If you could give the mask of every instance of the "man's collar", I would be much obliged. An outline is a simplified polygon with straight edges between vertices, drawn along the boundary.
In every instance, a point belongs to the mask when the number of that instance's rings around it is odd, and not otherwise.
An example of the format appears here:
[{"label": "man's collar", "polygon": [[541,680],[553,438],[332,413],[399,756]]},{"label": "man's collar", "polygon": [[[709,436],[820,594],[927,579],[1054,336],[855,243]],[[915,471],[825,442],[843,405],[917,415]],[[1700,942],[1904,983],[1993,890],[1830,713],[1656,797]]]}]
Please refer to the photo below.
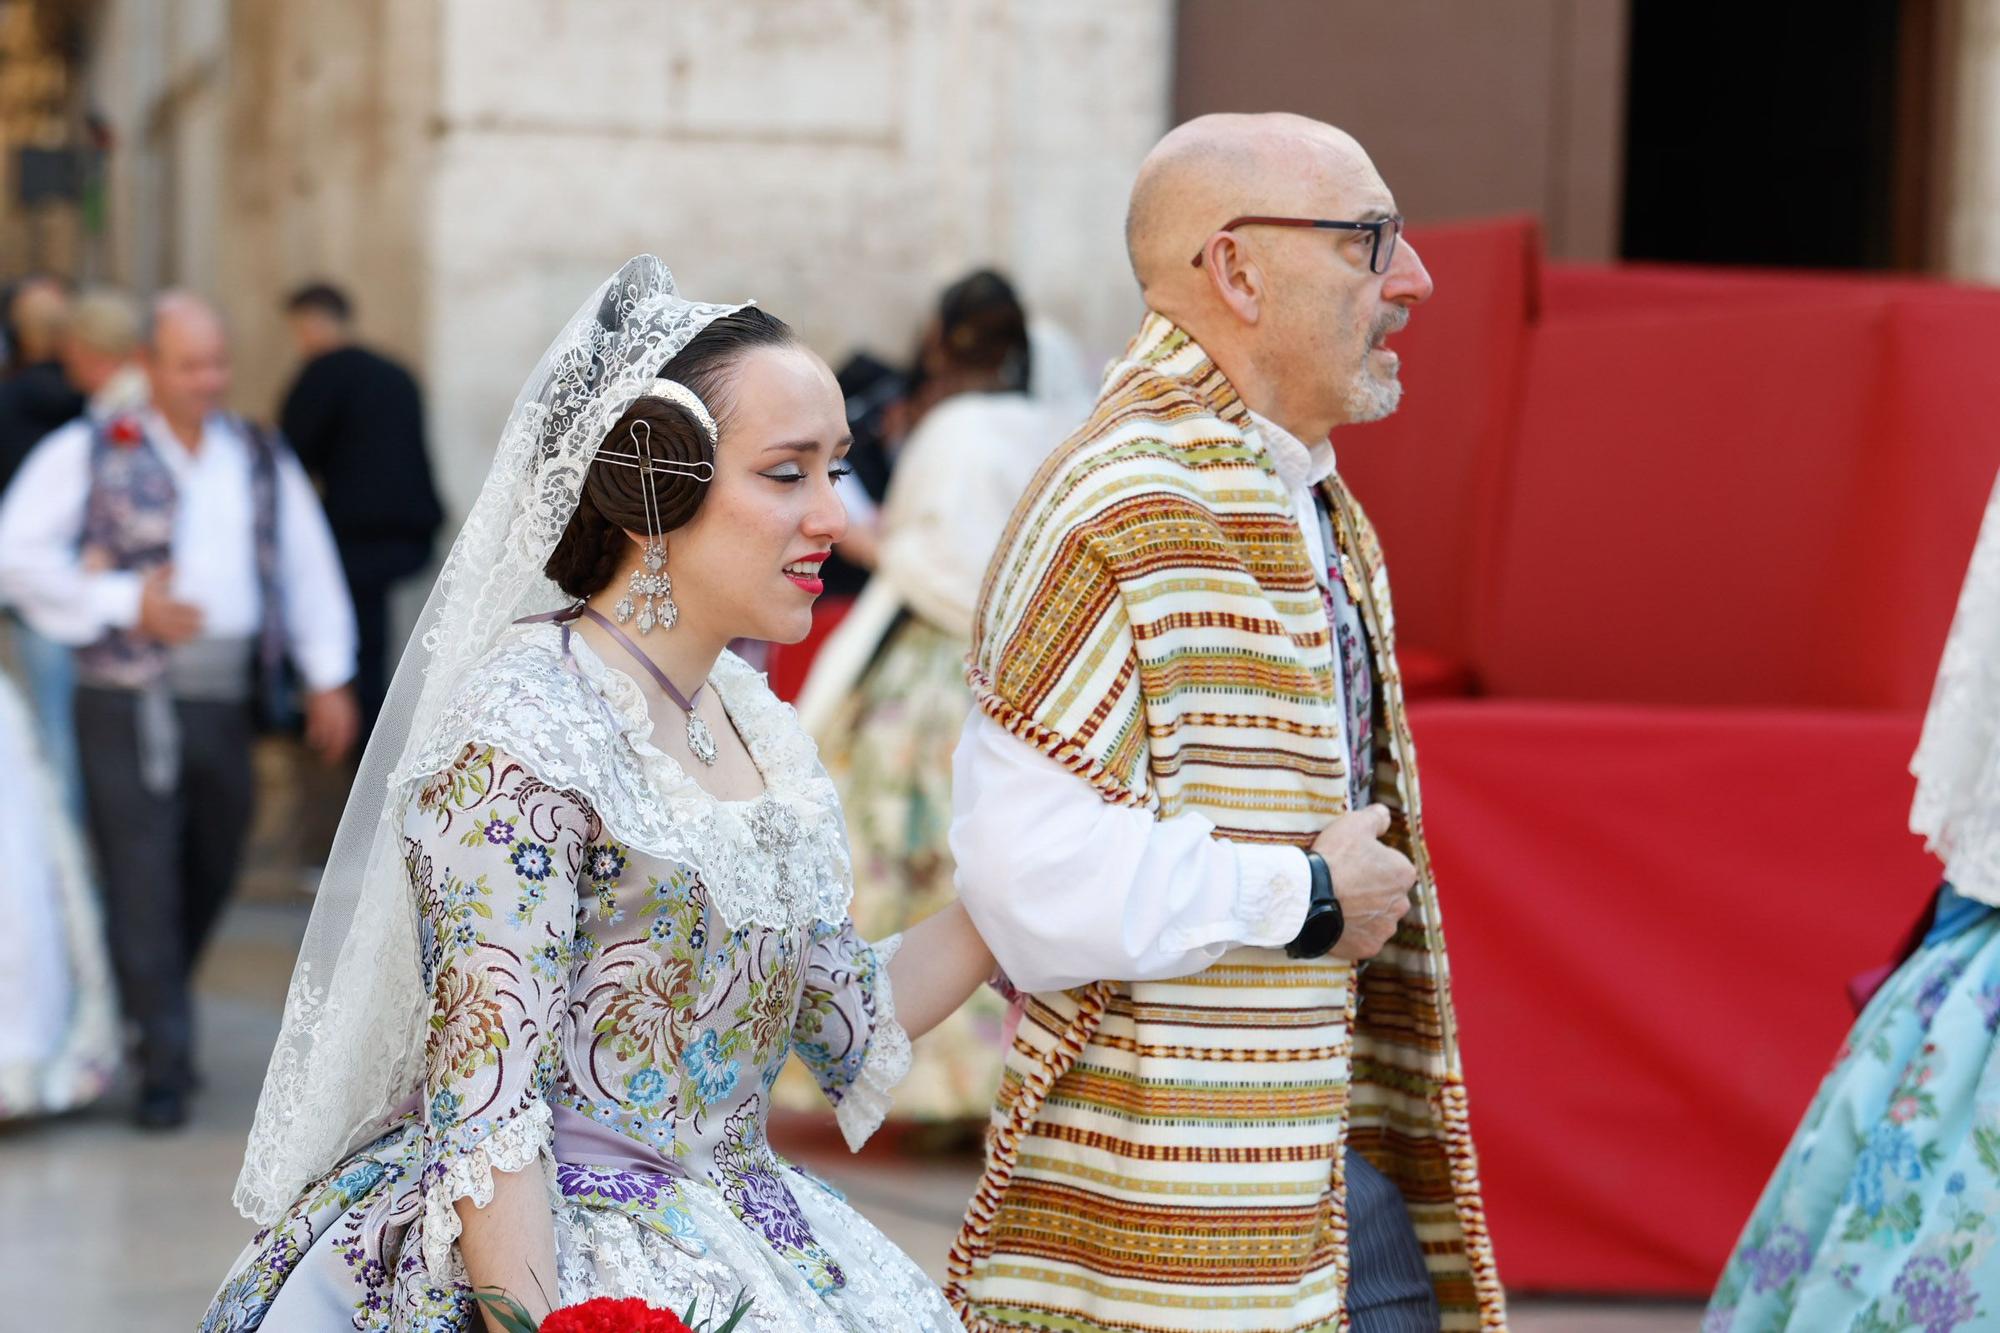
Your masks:
[{"label": "man's collar", "polygon": [[1125,360],[1146,366],[1185,385],[1218,416],[1239,430],[1248,428],[1248,412],[1231,383],[1191,335],[1163,315],[1149,310],[1140,329],[1126,349]]},{"label": "man's collar", "polygon": [[1251,409],[1247,414],[1251,425],[1263,442],[1281,480],[1288,489],[1298,490],[1317,484],[1335,471],[1336,463],[1335,453],[1330,440],[1323,439],[1310,447],[1284,427]]}]

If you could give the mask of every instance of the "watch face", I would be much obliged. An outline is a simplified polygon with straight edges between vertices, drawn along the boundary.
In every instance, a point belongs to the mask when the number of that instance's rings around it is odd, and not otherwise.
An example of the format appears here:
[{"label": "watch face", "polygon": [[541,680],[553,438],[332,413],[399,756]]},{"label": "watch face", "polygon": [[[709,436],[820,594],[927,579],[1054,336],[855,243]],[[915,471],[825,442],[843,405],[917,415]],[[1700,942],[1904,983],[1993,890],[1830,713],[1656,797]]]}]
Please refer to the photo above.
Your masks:
[{"label": "watch face", "polygon": [[1317,958],[1328,952],[1337,941],[1342,923],[1341,915],[1335,909],[1325,908],[1311,914],[1305,923],[1295,944],[1296,955],[1305,958]]}]

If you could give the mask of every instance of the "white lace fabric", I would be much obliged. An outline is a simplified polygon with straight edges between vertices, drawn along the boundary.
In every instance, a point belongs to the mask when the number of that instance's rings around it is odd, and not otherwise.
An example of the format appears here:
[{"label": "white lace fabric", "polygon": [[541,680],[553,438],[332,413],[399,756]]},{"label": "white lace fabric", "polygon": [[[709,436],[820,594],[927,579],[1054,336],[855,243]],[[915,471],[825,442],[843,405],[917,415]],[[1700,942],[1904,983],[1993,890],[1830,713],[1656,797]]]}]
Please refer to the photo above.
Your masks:
[{"label": "white lace fabric", "polygon": [[683,865],[701,875],[712,905],[732,928],[788,929],[814,921],[837,925],[845,919],[853,888],[847,843],[836,794],[791,707],[772,695],[761,674],[726,651],[709,678],[765,781],[765,791],[749,802],[718,801],[650,740],[653,727],[643,693],[631,676],[601,660],[582,637],[571,634],[566,658],[560,626],[541,623],[513,628],[469,671],[426,740],[391,777],[392,786],[406,788],[448,767],[468,743],[493,746],[526,764],[541,781],[581,795],[616,840],[638,852]]},{"label": "white lace fabric", "polygon": [[[517,618],[562,605],[563,596],[541,571],[576,507],[586,472],[607,430],[677,352],[713,320],[743,307],[685,301],[663,262],[649,255],[635,257],[591,294],[546,350],[511,410],[485,482],[444,563],[369,740],[318,890],[233,1198],[238,1208],[260,1224],[274,1221],[304,1186],[352,1149],[376,1136],[420,1084],[427,998],[419,975],[415,913],[402,862],[400,822],[408,785],[390,779],[417,766],[415,751],[431,743],[460,686]],[[522,730],[538,726],[523,709]]]},{"label": "white lace fabric", "polygon": [[2000,485],[1998,481],[1987,507],[1944,652],[1919,745],[1910,765],[1918,783],[1909,826],[1945,864],[1946,879],[1964,896],[2000,907]]}]

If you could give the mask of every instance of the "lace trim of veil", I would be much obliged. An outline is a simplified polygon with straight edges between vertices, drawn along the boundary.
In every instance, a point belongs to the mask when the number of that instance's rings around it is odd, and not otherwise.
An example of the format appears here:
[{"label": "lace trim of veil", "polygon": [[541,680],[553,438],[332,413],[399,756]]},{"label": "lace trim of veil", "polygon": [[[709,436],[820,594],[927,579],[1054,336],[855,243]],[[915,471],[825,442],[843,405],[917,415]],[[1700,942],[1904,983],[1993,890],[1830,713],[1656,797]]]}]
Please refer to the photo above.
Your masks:
[{"label": "lace trim of veil", "polygon": [[520,616],[562,605],[563,596],[541,570],[574,511],[587,468],[603,435],[673,355],[713,320],[743,307],[684,301],[663,261],[646,254],[629,261],[594,291],[548,347],[509,412],[490,471],[446,560],[393,680],[338,828],[288,993],[283,1023],[263,1087],[233,1201],[246,1216],[268,1225],[290,1206],[301,1190],[411,1103],[420,1085],[426,998],[418,970],[415,913],[401,864],[400,821],[408,783],[389,780],[410,770],[434,736],[460,685]]},{"label": "lace trim of veil", "polygon": [[1945,862],[1946,876],[1958,893],[2000,907],[2000,482],[1995,482],[1944,652],[1920,743],[1910,765],[1919,782],[1911,816],[1911,830],[1925,836],[1930,849]]}]

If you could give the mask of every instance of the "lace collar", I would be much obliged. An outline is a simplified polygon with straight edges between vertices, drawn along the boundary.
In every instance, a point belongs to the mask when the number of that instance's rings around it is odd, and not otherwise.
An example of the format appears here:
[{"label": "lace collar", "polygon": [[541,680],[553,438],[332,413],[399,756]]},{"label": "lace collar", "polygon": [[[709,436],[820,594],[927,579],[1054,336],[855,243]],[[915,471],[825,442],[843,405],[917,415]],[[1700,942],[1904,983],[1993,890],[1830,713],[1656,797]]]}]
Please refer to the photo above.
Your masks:
[{"label": "lace collar", "polygon": [[816,920],[836,925],[845,919],[851,893],[851,866],[837,795],[793,709],[773,696],[761,673],[725,651],[709,679],[764,778],[764,792],[746,801],[723,801],[707,793],[678,762],[651,743],[653,725],[642,690],[629,674],[603,661],[581,637],[572,635],[566,657],[560,627],[546,623],[510,628],[469,673],[423,746],[390,778],[391,788],[422,781],[455,762],[468,744],[494,746],[517,758],[550,785],[574,791],[590,803],[611,836],[638,853],[682,864],[701,877],[711,902],[729,928],[790,929]]}]

